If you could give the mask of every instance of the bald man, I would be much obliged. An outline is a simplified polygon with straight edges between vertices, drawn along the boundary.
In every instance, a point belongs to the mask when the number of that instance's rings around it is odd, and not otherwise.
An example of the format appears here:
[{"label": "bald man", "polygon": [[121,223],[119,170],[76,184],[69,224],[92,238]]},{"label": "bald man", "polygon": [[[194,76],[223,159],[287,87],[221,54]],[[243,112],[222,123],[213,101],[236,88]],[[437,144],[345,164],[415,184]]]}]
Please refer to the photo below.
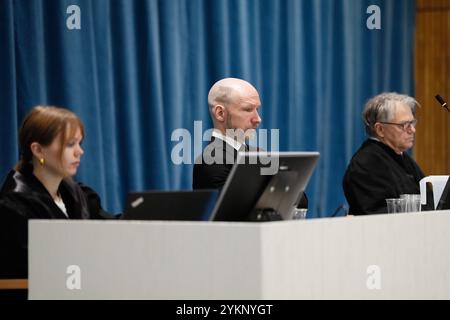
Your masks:
[{"label": "bald man", "polygon": [[[243,80],[234,78],[225,78],[215,83],[211,88],[209,92],[208,99],[209,110],[214,126],[211,143],[204,149],[202,156],[196,159],[193,172],[193,189],[219,189],[223,187],[236,159],[238,151],[257,151],[257,148],[246,145],[246,141],[254,134],[256,129],[261,122],[261,118],[258,113],[261,103],[257,90],[249,83]],[[308,198],[304,192],[297,207],[302,208],[308,208]]]},{"label": "bald man", "polygon": [[246,145],[246,140],[250,138],[255,132],[261,121],[258,111],[261,105],[260,97],[256,89],[249,83],[243,80],[235,78],[225,78],[215,83],[211,88],[208,95],[208,102],[210,114],[213,122],[214,128],[210,144],[205,148],[201,159],[197,159],[193,171],[193,189],[213,189],[220,188],[224,185],[230,171],[239,151],[249,150],[254,151],[258,150]]}]

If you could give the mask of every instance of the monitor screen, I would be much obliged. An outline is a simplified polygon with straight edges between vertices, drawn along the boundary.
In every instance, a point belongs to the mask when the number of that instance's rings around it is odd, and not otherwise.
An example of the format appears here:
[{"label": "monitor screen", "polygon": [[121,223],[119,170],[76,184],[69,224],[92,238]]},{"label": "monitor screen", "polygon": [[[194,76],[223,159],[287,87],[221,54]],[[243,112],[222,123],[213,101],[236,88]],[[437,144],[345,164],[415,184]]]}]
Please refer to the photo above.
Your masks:
[{"label": "monitor screen", "polygon": [[278,220],[290,220],[312,174],[319,156],[319,152],[248,152],[246,153],[239,153],[236,161],[219,196],[210,219],[217,221],[255,221]]}]

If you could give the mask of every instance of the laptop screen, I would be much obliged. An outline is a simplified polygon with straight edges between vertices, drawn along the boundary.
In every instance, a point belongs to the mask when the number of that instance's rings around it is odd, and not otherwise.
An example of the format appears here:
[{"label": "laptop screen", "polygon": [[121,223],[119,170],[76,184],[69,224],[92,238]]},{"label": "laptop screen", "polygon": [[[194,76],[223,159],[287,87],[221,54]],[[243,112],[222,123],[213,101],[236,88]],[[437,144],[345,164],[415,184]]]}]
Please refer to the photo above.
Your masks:
[{"label": "laptop screen", "polygon": [[218,196],[218,190],[195,190],[193,191],[158,191],[132,192],[128,194],[125,211],[121,218],[127,220],[178,220],[205,221],[209,220],[211,214]]}]

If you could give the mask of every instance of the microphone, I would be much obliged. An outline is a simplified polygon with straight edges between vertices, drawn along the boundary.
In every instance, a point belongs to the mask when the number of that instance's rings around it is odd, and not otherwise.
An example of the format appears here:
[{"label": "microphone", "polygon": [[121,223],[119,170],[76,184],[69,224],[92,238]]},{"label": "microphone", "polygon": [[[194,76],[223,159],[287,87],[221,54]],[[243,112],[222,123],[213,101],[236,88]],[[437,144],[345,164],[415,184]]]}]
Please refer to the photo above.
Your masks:
[{"label": "microphone", "polygon": [[445,108],[450,114],[450,110],[447,105],[447,104],[443,98],[442,98],[438,93],[435,97],[438,102],[440,103],[443,108]]}]

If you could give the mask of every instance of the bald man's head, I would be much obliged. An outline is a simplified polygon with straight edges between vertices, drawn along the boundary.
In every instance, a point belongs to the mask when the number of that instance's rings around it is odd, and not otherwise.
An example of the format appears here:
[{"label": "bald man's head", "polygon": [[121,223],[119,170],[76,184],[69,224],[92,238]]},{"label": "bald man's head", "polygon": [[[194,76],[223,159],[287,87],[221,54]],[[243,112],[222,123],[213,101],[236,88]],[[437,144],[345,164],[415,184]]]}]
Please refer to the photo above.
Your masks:
[{"label": "bald man's head", "polygon": [[211,88],[208,95],[208,103],[210,112],[214,125],[214,127],[222,131],[226,129],[241,129],[246,130],[251,128],[254,129],[258,126],[261,120],[257,111],[261,103],[257,90],[249,82],[236,78],[227,78],[217,81]]},{"label": "bald man's head", "polygon": [[225,78],[216,82],[211,88],[208,95],[208,104],[211,110],[214,105],[221,104],[227,107],[233,100],[246,91],[252,91],[257,94],[257,90],[249,83],[241,79],[235,78]]}]

